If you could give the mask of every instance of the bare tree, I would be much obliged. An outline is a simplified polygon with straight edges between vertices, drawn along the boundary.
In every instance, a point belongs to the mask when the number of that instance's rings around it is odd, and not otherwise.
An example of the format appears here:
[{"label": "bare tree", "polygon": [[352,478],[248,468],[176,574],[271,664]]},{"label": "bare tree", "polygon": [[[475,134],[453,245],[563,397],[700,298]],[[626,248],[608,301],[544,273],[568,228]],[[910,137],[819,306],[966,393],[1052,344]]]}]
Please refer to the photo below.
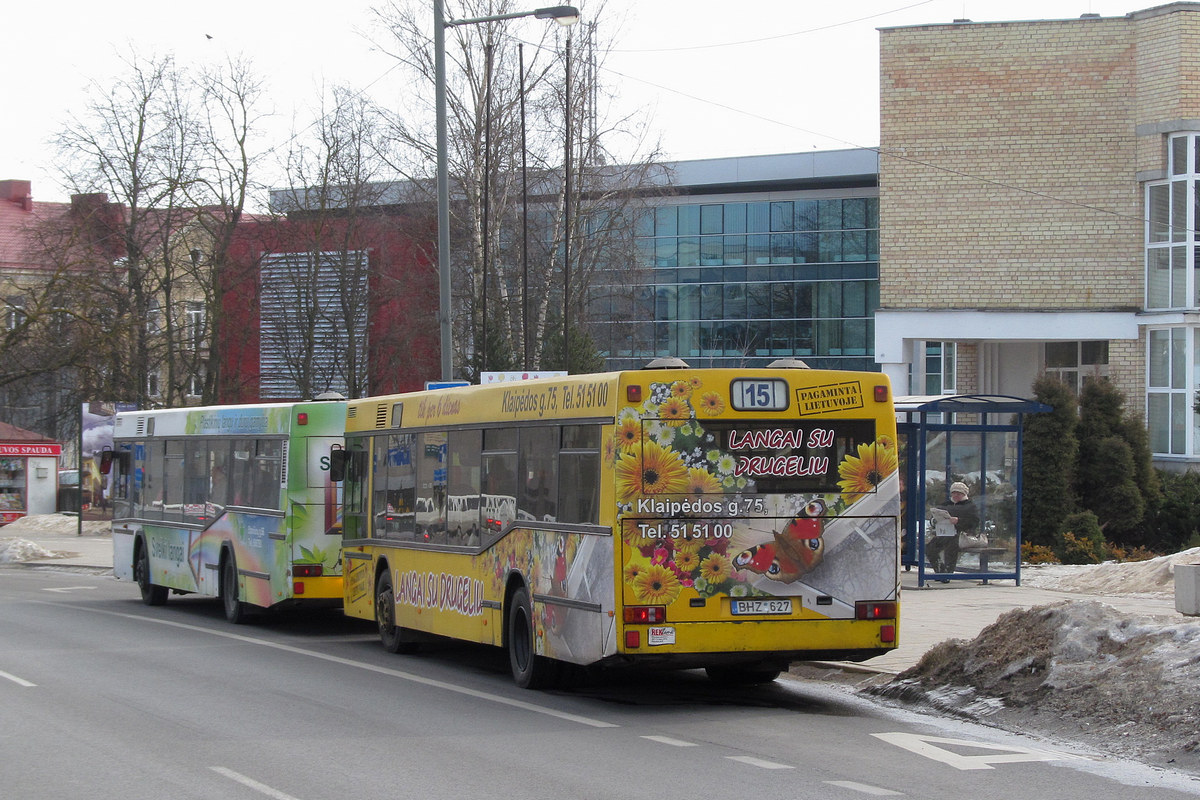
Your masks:
[{"label": "bare tree", "polygon": [[158,377],[166,370],[168,391],[161,397],[169,404],[176,399],[170,391],[172,310],[179,274],[178,256],[173,250],[172,232],[182,227],[191,214],[186,204],[186,190],[196,179],[196,138],[190,122],[193,115],[188,88],[169,56],[142,61],[133,56],[127,62],[128,74],[107,88],[95,83],[92,98],[83,115],[74,119],[58,134],[58,145],[67,184],[81,194],[99,195],[121,207],[118,231],[121,252],[116,262],[125,275],[127,294],[117,296],[116,316],[127,321],[129,355],[125,374],[113,376],[114,389],[143,407],[159,399]]},{"label": "bare tree", "polygon": [[192,72],[180,71],[170,56],[140,57],[133,53],[126,58],[126,74],[110,85],[94,84],[85,110],[62,128],[56,140],[66,184],[82,195],[113,204],[119,210],[113,227],[119,246],[112,249],[111,264],[124,274],[123,292],[113,291],[113,315],[121,321],[128,353],[110,380],[116,398],[133,400],[143,407],[153,404],[176,405],[215,399],[221,375],[213,343],[220,330],[221,284],[212,277],[224,263],[254,186],[251,178],[256,162],[251,140],[261,116],[255,109],[263,95],[261,83],[245,60],[231,60],[221,67]]},{"label": "bare tree", "polygon": [[[252,196],[264,189],[253,180],[256,169],[266,154],[253,144],[265,114],[260,109],[266,94],[262,80],[245,58],[232,58],[221,67],[204,70],[195,79],[202,113],[195,132],[199,139],[197,179],[185,188],[188,203],[195,212],[194,227],[183,240],[189,257],[185,264],[190,285],[200,293],[203,314],[196,315],[193,307],[174,352],[183,369],[183,379],[190,384],[202,382],[202,403],[216,402],[223,377],[223,362],[217,345],[224,335],[224,282],[218,276],[235,268],[230,257],[236,234]],[[183,392],[187,387],[175,384],[174,391]]]},{"label": "bare tree", "polygon": [[[430,275],[414,276],[412,270],[421,266],[408,252],[417,230],[393,184],[380,179],[384,127],[378,109],[356,92],[345,87],[334,89],[313,126],[295,138],[286,165],[290,189],[273,193],[273,204],[288,211],[288,219],[275,221],[271,247],[263,265],[263,347],[279,359],[290,386],[303,394],[334,390],[356,397],[375,391],[399,390],[401,384],[387,381],[388,374],[413,373],[415,347],[436,329],[430,311],[437,303],[427,295]],[[288,270],[273,269],[276,261],[291,264]]]},{"label": "bare tree", "polygon": [[[576,29],[508,21],[453,26],[447,32],[446,85],[450,176],[455,363],[468,378],[511,360],[528,368],[579,366],[560,342],[553,356],[555,336],[561,339],[566,315],[574,336],[588,328],[588,295],[599,270],[637,270],[631,216],[644,205],[645,192],[660,192],[665,183],[655,146],[645,146],[644,127],[636,118],[609,119],[603,100],[609,92],[600,79],[606,43],[599,38],[604,5],[596,1],[584,9],[591,22]],[[433,126],[434,67],[431,40],[433,22],[428,2],[397,0],[377,12],[390,34],[390,50],[411,79],[410,105],[392,125],[400,159],[392,165],[415,186],[431,189],[430,172],[436,160]],[[447,17],[478,19],[517,10],[508,0],[467,0],[447,4]],[[606,144],[618,134],[635,143],[636,166],[618,167]],[[536,43],[522,43],[514,34],[538,36]],[[566,182],[567,154],[573,167],[570,188]],[[569,277],[569,303],[563,300]],[[632,286],[627,278],[613,285]]]}]

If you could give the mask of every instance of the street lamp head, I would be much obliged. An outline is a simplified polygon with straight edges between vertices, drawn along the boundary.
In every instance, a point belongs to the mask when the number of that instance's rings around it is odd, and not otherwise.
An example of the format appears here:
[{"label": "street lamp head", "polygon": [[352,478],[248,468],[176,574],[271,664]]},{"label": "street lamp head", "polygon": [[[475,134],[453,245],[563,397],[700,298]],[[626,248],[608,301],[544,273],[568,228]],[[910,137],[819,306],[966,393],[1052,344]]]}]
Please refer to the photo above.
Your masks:
[{"label": "street lamp head", "polygon": [[577,23],[581,14],[578,9],[572,6],[566,5],[562,5],[538,9],[533,12],[536,19],[553,19],[560,25],[564,27],[568,27]]}]

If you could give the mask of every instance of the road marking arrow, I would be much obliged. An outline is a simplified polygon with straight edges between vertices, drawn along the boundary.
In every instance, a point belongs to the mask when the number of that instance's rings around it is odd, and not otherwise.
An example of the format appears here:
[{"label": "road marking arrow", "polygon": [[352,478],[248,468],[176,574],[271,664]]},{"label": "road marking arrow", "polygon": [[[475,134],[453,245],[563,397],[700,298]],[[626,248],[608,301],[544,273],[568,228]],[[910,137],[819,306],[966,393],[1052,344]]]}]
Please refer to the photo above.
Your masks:
[{"label": "road marking arrow", "polygon": [[[994,769],[994,764],[1075,759],[1083,757],[1065,753],[1008,745],[997,745],[968,740],[929,736],[899,732],[871,734],[878,738],[914,753],[948,765],[960,770],[975,770]],[[967,755],[947,749],[944,745],[986,751],[981,755]]]}]

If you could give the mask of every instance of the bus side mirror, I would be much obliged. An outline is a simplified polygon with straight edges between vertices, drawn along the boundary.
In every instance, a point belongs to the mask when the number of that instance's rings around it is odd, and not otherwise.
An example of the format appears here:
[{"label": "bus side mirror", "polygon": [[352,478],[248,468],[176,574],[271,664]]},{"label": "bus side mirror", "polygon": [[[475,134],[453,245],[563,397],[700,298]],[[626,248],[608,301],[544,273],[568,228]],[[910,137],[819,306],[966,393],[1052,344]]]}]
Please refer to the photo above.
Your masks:
[{"label": "bus side mirror", "polygon": [[342,482],[345,478],[348,455],[347,451],[336,446],[330,453],[330,480],[333,482]]},{"label": "bus side mirror", "polygon": [[100,474],[104,475],[108,475],[110,472],[113,460],[114,452],[110,449],[106,449],[102,451],[100,460],[99,469]]}]

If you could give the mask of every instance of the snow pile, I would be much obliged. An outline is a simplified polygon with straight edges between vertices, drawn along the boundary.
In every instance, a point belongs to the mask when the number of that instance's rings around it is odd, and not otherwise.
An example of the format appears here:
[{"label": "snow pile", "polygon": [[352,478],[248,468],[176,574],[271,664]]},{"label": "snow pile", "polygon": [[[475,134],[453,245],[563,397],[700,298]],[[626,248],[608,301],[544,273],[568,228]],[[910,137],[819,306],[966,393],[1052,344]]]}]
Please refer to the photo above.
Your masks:
[{"label": "snow pile", "polygon": [[1022,566],[1022,584],[1050,590],[1100,595],[1155,593],[1174,593],[1174,565],[1179,564],[1200,564],[1200,547],[1144,561],[1120,563],[1108,562],[1102,564],[1082,566],[1050,565]]},{"label": "snow pile", "polygon": [[33,542],[17,538],[0,538],[0,564],[65,557],[61,554],[47,550]]},{"label": "snow pile", "polygon": [[[41,514],[24,516],[0,528],[0,532],[7,536],[19,536],[23,533],[44,535],[49,534],[66,535],[76,535],[80,524],[77,516],[68,514]],[[98,535],[111,532],[112,521],[96,520],[83,520],[81,533]]]},{"label": "snow pile", "polygon": [[1105,751],[1200,774],[1200,619],[1127,615],[1096,601],[1074,601],[1007,612],[972,640],[950,639],[935,646],[913,667],[888,684],[868,690],[875,694],[928,704],[941,710],[979,718],[1006,729],[1080,741]]},{"label": "snow pile", "polygon": [[73,550],[78,549],[79,534],[90,536],[111,536],[111,522],[99,520],[83,520],[81,529],[79,517],[62,513],[24,516],[0,528],[0,564],[70,558],[77,555]]}]

